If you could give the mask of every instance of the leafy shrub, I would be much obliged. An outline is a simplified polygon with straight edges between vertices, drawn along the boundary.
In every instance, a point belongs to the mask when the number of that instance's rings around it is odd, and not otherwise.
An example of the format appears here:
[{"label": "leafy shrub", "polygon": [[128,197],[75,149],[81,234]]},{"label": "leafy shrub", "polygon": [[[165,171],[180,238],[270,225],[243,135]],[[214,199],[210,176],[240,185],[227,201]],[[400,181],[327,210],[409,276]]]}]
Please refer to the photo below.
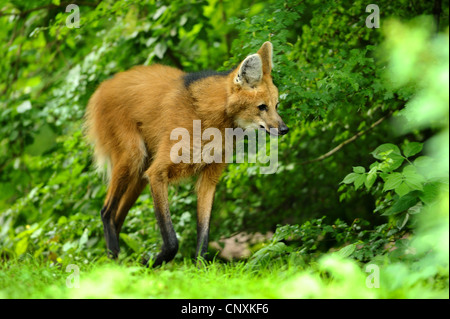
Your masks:
[{"label": "leafy shrub", "polygon": [[[82,138],[82,117],[86,103],[98,84],[115,73],[137,64],[164,63],[191,71],[203,69],[229,69],[269,39],[274,45],[274,81],[280,90],[280,112],[291,129],[289,134],[279,140],[279,172],[272,175],[258,175],[255,164],[230,165],[217,190],[211,228],[211,241],[237,232],[276,231],[273,239],[252,256],[247,265],[254,271],[264,267],[291,265],[306,272],[286,286],[285,296],[335,296],[337,287],[344,287],[349,296],[357,296],[364,273],[362,264],[377,263],[385,273],[384,289],[379,294],[363,292],[364,296],[392,297],[419,296],[420,288],[448,290],[448,5],[444,2],[440,29],[443,33],[434,34],[430,20],[416,19],[406,25],[396,21],[432,13],[433,9],[428,3],[378,1],[383,13],[383,28],[371,29],[365,27],[365,2],[361,1],[271,1],[267,2],[240,0],[231,4],[220,1],[183,2],[121,1],[84,2],[81,6],[81,29],[73,30],[64,26],[67,14],[62,6],[36,1],[6,3],[0,12],[2,46],[0,124],[0,254],[2,260],[34,258],[58,265],[104,259],[104,243],[99,213],[106,190],[91,164],[89,147]],[[147,189],[130,212],[121,234],[122,260],[136,262],[146,252],[155,253],[161,242],[153,214],[151,197]],[[193,257],[196,237],[195,213],[196,199],[191,185],[180,185],[169,189],[174,225],[181,244],[178,258]],[[314,289],[302,293],[294,285],[309,281]]]}]

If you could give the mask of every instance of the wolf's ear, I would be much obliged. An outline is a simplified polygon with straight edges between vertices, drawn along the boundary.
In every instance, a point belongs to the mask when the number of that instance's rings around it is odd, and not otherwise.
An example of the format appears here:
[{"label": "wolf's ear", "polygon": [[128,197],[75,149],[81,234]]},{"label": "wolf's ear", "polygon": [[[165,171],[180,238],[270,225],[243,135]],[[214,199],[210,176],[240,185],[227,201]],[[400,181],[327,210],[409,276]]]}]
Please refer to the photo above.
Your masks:
[{"label": "wolf's ear", "polygon": [[271,42],[267,41],[261,47],[258,51],[257,54],[259,54],[262,60],[263,73],[266,74],[270,74],[272,70],[273,66],[273,60],[272,62],[273,56],[273,46]]},{"label": "wolf's ear", "polygon": [[262,62],[261,58],[259,54],[254,54],[247,57],[241,64],[238,72],[235,78],[235,83],[242,85],[247,85],[253,87],[261,81],[263,73]]}]

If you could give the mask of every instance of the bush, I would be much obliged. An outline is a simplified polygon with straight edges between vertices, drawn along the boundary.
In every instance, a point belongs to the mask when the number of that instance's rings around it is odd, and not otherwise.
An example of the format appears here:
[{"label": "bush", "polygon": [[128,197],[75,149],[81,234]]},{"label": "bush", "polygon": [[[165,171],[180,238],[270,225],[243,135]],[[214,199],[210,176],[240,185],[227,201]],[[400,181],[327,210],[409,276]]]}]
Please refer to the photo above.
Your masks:
[{"label": "bush", "polygon": [[[2,48],[0,97],[0,258],[4,261],[30,257],[56,265],[105,259],[105,247],[99,214],[106,191],[105,185],[92,167],[90,148],[83,139],[82,119],[86,103],[98,84],[114,74],[137,64],[165,63],[189,72],[204,69],[229,69],[269,39],[274,45],[274,81],[280,91],[280,112],[291,130],[289,134],[279,140],[279,169],[276,175],[259,175],[256,164],[230,164],[217,189],[211,224],[211,241],[237,233],[275,231],[275,236],[251,257],[244,269],[249,270],[287,264],[306,271],[311,267],[315,275],[299,275],[298,282],[310,282],[313,289],[302,294],[291,286],[284,296],[335,296],[334,288],[341,286],[352,296],[353,282],[345,283],[341,280],[347,271],[359,279],[364,273],[362,265],[376,263],[386,275],[385,289],[378,297],[417,297],[423,287],[433,297],[433,289],[448,290],[448,3],[443,4],[438,31],[429,16],[434,12],[431,4],[382,1],[377,3],[382,10],[382,25],[379,30],[365,27],[366,3],[362,1],[268,1],[240,0],[231,4],[222,1],[170,2],[136,0],[89,2],[80,5],[81,28],[66,28],[67,14],[59,1],[6,2],[0,13]],[[130,212],[121,235],[121,261],[138,262],[144,254],[158,251],[160,237],[153,214],[151,195],[146,190]],[[171,207],[175,229],[180,239],[179,260],[193,257],[196,237],[196,200],[191,184],[170,187]],[[411,293],[394,293],[401,284],[411,289]],[[322,274],[328,274],[331,281],[319,281]]]}]

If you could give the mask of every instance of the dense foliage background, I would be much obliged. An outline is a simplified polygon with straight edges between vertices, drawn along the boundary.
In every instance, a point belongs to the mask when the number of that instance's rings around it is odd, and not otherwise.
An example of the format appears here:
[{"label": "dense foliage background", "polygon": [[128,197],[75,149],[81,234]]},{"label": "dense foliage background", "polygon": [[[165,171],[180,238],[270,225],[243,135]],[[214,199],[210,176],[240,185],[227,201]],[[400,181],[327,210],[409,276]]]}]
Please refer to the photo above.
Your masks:
[{"label": "dense foliage background", "polygon": [[[194,1],[54,1],[35,0],[31,1],[0,1],[0,20],[1,58],[0,63],[0,260],[5,268],[10,261],[37,260],[43,265],[60,266],[106,260],[105,248],[99,212],[107,189],[92,167],[91,150],[82,135],[83,114],[88,100],[100,82],[135,65],[161,63],[174,66],[189,72],[205,69],[225,70],[233,67],[269,39],[274,45],[274,81],[280,91],[280,113],[291,131],[279,140],[279,172],[272,175],[261,175],[256,164],[230,164],[217,190],[211,225],[211,240],[219,240],[240,232],[276,232],[268,242],[252,247],[253,254],[245,264],[246,270],[286,265],[320,275],[302,275],[294,280],[313,290],[295,288],[271,297],[337,297],[321,281],[326,271],[350,296],[371,297],[375,295],[352,294],[354,281],[343,282],[341,276],[364,276],[363,265],[375,263],[383,268],[385,290],[378,297],[448,297],[448,27],[449,1],[377,1],[381,17],[380,28],[366,28],[366,1],[294,1],[216,0]],[[160,237],[153,214],[150,192],[146,189],[128,216],[122,231],[121,262],[136,262],[145,254],[158,252]],[[180,243],[178,261],[193,257],[196,237],[196,199],[190,183],[170,188],[171,212]],[[68,28],[74,22],[66,8],[71,3],[79,4],[79,28]]]}]

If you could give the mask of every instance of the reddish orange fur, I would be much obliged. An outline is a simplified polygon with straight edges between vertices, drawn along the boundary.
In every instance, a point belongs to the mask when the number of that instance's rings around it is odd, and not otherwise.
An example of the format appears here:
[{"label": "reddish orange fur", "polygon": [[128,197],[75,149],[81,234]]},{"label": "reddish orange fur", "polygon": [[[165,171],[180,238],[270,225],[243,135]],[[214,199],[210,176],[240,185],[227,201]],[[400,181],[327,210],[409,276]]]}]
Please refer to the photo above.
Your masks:
[{"label": "reddish orange fur", "polygon": [[[112,214],[110,223],[103,221],[114,229],[117,237],[127,213],[147,183],[150,182],[155,204],[155,211],[161,216],[160,223],[169,223],[167,196],[167,185],[184,178],[199,174],[197,185],[198,199],[198,215],[199,225],[209,224],[209,218],[216,185],[226,164],[221,163],[173,163],[170,158],[170,149],[177,141],[170,140],[170,132],[177,127],[186,128],[193,137],[193,120],[201,120],[202,131],[209,127],[218,128],[225,137],[225,128],[233,128],[242,123],[265,123],[267,129],[271,127],[277,128],[282,122],[275,108],[278,101],[278,89],[272,84],[271,71],[272,45],[266,42],[258,52],[262,62],[263,76],[259,84],[254,88],[234,82],[240,67],[231,72],[228,76],[212,76],[193,83],[186,89],[183,80],[184,72],[174,68],[161,65],[139,66],[118,74],[113,78],[102,83],[90,99],[87,109],[86,117],[87,135],[95,146],[95,156],[99,163],[109,162],[111,166],[111,176],[103,214]],[[268,110],[262,114],[258,108],[261,103],[268,105]],[[202,141],[203,145],[209,141]]]}]

